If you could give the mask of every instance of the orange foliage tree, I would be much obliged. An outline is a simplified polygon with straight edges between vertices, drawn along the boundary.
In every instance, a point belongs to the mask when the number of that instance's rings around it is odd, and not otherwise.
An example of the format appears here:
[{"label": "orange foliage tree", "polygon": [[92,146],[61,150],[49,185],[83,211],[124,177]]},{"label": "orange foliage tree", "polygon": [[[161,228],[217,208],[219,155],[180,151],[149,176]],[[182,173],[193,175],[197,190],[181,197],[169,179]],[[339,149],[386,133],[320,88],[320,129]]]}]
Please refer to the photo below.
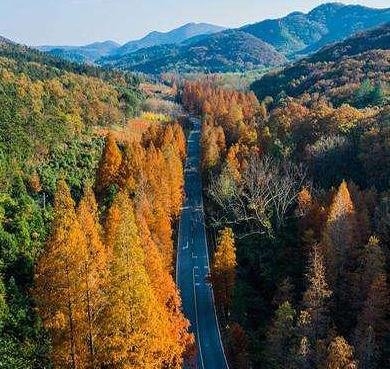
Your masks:
[{"label": "orange foliage tree", "polygon": [[235,280],[235,269],[237,264],[236,259],[236,251],[234,241],[233,233],[230,228],[226,228],[220,231],[217,243],[217,248],[214,257],[211,270],[211,279],[216,296],[217,302],[219,303],[226,320],[228,317],[232,300],[232,296]]},{"label": "orange foliage tree", "polygon": [[96,189],[98,193],[104,192],[111,184],[115,183],[118,170],[122,161],[122,157],[114,137],[112,133],[109,133],[106,137],[104,151],[98,166],[96,182]]},{"label": "orange foliage tree", "polygon": [[65,181],[61,180],[57,185],[54,203],[54,218],[51,233],[44,251],[39,260],[36,268],[34,294],[45,326],[51,334],[52,342],[52,355],[53,363],[58,367],[82,368],[91,363],[87,358],[88,326],[88,320],[85,302],[87,291],[85,272],[85,261],[88,253],[86,237],[78,221],[70,191]]}]

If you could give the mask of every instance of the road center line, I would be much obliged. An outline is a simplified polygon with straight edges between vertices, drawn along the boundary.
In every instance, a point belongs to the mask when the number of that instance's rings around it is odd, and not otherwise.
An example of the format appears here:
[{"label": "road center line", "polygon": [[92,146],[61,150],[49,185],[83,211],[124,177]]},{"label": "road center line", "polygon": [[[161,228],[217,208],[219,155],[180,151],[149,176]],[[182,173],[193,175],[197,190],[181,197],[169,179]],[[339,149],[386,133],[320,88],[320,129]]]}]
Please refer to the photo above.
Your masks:
[{"label": "road center line", "polygon": [[201,360],[202,368],[204,369],[204,364],[202,350],[201,346],[199,329],[198,318],[197,299],[196,290],[195,275],[195,270],[193,267],[193,283],[194,297],[194,301],[196,318],[197,334],[197,338],[199,351],[199,355]]}]

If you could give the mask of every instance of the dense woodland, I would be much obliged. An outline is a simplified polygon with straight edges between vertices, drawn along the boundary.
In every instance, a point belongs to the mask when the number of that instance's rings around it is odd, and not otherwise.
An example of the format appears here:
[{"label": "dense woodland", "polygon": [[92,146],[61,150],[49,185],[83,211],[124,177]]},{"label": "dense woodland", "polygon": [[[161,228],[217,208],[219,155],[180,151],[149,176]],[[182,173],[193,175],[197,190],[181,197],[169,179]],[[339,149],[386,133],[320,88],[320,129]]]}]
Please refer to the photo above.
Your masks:
[{"label": "dense woodland", "polygon": [[[333,94],[339,102],[335,106],[329,94],[309,91],[298,96],[267,96],[258,101],[254,93],[223,89],[205,81],[184,83],[181,98],[182,103],[190,111],[203,117],[202,148],[202,169],[204,177],[210,240],[216,245],[211,278],[216,292],[219,314],[225,342],[233,368],[262,367],[273,368],[381,368],[390,366],[389,316],[388,312],[389,292],[387,279],[390,271],[390,252],[388,219],[389,187],[388,141],[389,109],[386,98],[379,103],[371,98],[354,107],[342,95]],[[356,91],[366,90],[369,83],[362,79]],[[386,72],[376,69],[383,79]],[[349,70],[342,77],[348,82]]]},{"label": "dense woodland", "polygon": [[[390,148],[389,25],[323,49],[309,58],[258,79],[249,91],[241,82],[237,90],[226,76],[161,76],[173,85],[154,87],[177,92],[177,100],[189,113],[202,118],[202,170],[208,237],[213,252],[210,279],[213,286],[224,344],[232,368],[376,369],[390,367],[389,301],[390,249]],[[140,76],[65,61],[0,38],[0,367],[16,369],[55,368],[181,368],[185,359],[191,359],[196,351],[188,320],[182,315],[181,300],[173,278],[175,247],[173,240],[183,200],[183,165],[187,154],[183,126],[167,116],[166,111],[181,112],[179,104],[154,98],[150,84],[148,100],[141,91]],[[140,116],[154,122],[137,136],[124,133],[130,118]],[[223,37],[230,32],[208,37],[208,42]],[[250,60],[237,60],[244,69]]]},{"label": "dense woodland", "polygon": [[137,140],[116,142],[112,133],[104,139],[94,130],[123,125],[129,117],[139,114],[143,100],[135,76],[64,62],[24,47],[5,43],[1,45],[0,76],[0,368],[107,368],[160,367],[181,368],[184,356],[193,345],[193,337],[188,332],[189,323],[181,313],[181,300],[172,277],[173,263],[173,225],[178,217],[183,196],[183,162],[186,155],[185,138],[182,127],[176,123],[156,123]]}]

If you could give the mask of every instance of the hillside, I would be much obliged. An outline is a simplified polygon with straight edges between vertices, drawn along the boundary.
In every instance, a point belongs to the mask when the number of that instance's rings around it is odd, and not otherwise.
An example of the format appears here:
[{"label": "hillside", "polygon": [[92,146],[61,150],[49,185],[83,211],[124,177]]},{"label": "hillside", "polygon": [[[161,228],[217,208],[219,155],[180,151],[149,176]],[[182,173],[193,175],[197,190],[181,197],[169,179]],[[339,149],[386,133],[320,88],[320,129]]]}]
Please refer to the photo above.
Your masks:
[{"label": "hillside", "polygon": [[[190,36],[190,32],[186,31],[187,25],[171,32],[164,34],[154,32],[140,41],[128,43],[115,51],[113,55],[101,59],[97,62],[102,65],[109,64],[124,70],[139,71],[147,73],[159,73],[163,71],[186,72],[216,72],[241,71],[264,67],[271,67],[285,63],[286,58],[295,59],[304,54],[310,54],[318,50],[324,45],[345,39],[355,33],[390,21],[390,9],[374,9],[358,5],[346,5],[339,3],[329,3],[317,7],[308,13],[294,12],[280,19],[266,20],[234,30],[220,32],[209,35],[204,31],[203,34]],[[174,46],[155,47],[159,43],[171,44]],[[141,47],[137,55],[122,55],[125,53],[136,52]],[[147,49],[153,44],[152,49]]]},{"label": "hillside", "polygon": [[225,28],[218,26],[205,23],[189,23],[180,27],[167,32],[163,32],[153,31],[143,38],[139,40],[130,41],[122,46],[113,41],[97,42],[89,45],[81,46],[51,46],[47,45],[33,47],[40,51],[49,53],[54,56],[77,63],[95,63],[98,59],[117,58],[132,53],[140,49],[168,44],[179,44],[189,39],[205,36],[224,30]]},{"label": "hillside", "polygon": [[117,68],[125,70],[156,74],[171,71],[187,73],[205,71],[214,73],[219,72],[243,71],[256,68],[271,67],[279,65],[286,61],[285,57],[279,53],[271,46],[253,36],[241,31],[235,30],[229,30],[220,32],[182,46],[176,45],[166,45],[143,49],[121,58],[109,58],[101,62],[104,64],[109,63]]},{"label": "hillside", "polygon": [[106,41],[104,42],[97,42],[89,45],[81,46],[39,46],[35,47],[38,51],[46,52],[64,59],[80,63],[91,63],[104,56],[110,54],[121,46],[113,41]]},{"label": "hillside", "polygon": [[159,32],[155,31],[150,33],[142,39],[128,42],[115,51],[114,55],[124,55],[138,50],[144,48],[167,44],[178,44],[190,38],[201,35],[208,34],[212,34],[224,30],[225,28],[218,26],[205,23],[189,23],[180,27],[167,32]]},{"label": "hillside", "polygon": [[[128,74],[71,63],[23,46],[0,42],[0,367],[29,369],[40,368],[67,368],[79,366],[85,368],[94,360],[94,367],[121,366],[122,357],[142,368],[145,359],[153,367],[181,367],[185,349],[193,340],[187,328],[188,324],[181,311],[181,300],[170,272],[173,258],[172,220],[177,218],[181,208],[183,173],[182,161],[185,157],[185,137],[181,126],[164,116],[166,124],[159,124],[159,114],[148,113],[155,119],[151,131],[137,137],[125,123],[139,114],[143,97],[136,79]],[[136,338],[140,353],[130,353],[115,344],[125,336],[128,340],[124,347],[130,347]],[[111,320],[124,298],[129,301],[126,315],[135,319],[125,320],[122,313]],[[77,311],[78,342],[68,333],[72,328],[73,311]],[[122,134],[119,148],[111,131],[112,127]],[[99,330],[104,336],[91,342],[88,337]],[[97,357],[92,360],[88,350],[92,344]],[[153,345],[143,337],[159,337]],[[73,344],[78,346],[76,355],[70,348]],[[117,335],[112,334],[118,326],[123,326]],[[105,141],[100,132],[109,132]],[[108,228],[112,229],[110,238],[106,237]],[[137,194],[129,187],[132,182]],[[157,233],[163,223],[163,233]],[[143,315],[142,311],[157,312]],[[123,244],[129,251],[122,251]]]},{"label": "hillside", "polygon": [[316,51],[325,45],[333,42],[340,41],[356,32],[364,30],[390,21],[390,9],[374,9],[358,5],[346,5],[339,3],[329,3],[317,7],[306,14],[298,12],[292,13],[280,19],[268,20],[242,27],[241,30],[251,34],[274,46],[277,50],[286,54],[308,54]]},{"label": "hillside", "polygon": [[269,96],[276,97],[286,95],[296,97],[306,94],[320,93],[326,96],[332,101],[336,103],[341,100],[348,101],[352,104],[359,105],[359,98],[356,94],[363,93],[364,88],[368,89],[367,93],[376,91],[377,94],[385,93],[387,84],[390,79],[390,23],[382,26],[353,36],[342,42],[322,49],[308,58],[302,60],[280,71],[265,76],[253,84],[252,88],[260,99]]},{"label": "hillside", "polygon": [[12,41],[2,36],[0,36],[0,43],[12,43]]}]

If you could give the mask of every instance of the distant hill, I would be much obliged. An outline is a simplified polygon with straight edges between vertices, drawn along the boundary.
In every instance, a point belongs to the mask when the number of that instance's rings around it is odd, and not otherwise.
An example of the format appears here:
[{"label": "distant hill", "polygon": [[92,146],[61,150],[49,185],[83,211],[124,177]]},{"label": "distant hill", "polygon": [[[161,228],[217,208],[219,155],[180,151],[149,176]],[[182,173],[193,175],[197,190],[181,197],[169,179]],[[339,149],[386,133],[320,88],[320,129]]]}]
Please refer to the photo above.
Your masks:
[{"label": "distant hill", "polygon": [[146,73],[161,73],[169,71],[185,72],[185,73],[205,71],[210,72],[220,72],[243,71],[255,68],[276,66],[287,61],[285,57],[270,45],[247,33],[237,30],[226,30],[201,39],[188,45],[164,45],[141,49],[133,53],[120,57],[113,57],[102,61],[103,64],[110,64],[115,67],[121,69]]},{"label": "distant hill", "polygon": [[[34,48],[23,45],[17,44],[11,41],[1,42],[0,40],[0,57],[10,59],[16,60],[18,63],[19,72],[32,63],[43,65],[50,68],[43,71],[42,74],[37,73],[35,78],[39,79],[52,78],[55,76],[59,76],[66,72],[87,76],[95,77],[106,80],[114,80],[117,78],[125,76],[127,81],[136,80],[135,76],[126,74],[100,67],[96,65],[82,64],[59,58],[49,53],[42,52]],[[34,75],[30,73],[30,78],[34,77]],[[27,74],[29,74],[28,70],[23,71]],[[36,72],[41,69],[36,68]]]},{"label": "distant hill", "polygon": [[[135,70],[150,73],[158,73],[165,71],[187,72],[192,71],[215,72],[248,70],[265,66],[271,67],[285,63],[286,59],[295,60],[306,54],[310,54],[318,50],[325,45],[337,41],[341,41],[355,33],[390,21],[390,9],[374,9],[358,5],[346,5],[339,3],[331,3],[318,6],[308,13],[294,12],[280,19],[266,20],[253,24],[244,26],[237,30],[222,31],[217,33],[196,35],[185,39],[180,42],[178,38],[168,46],[159,48],[155,45],[148,51],[148,44],[160,40],[161,33],[152,33],[142,40],[143,49],[136,50],[141,44],[136,42],[130,43],[116,50],[113,55],[99,60],[98,64],[108,64],[124,70]],[[182,34],[186,26],[172,32]],[[164,44],[170,43],[166,37]],[[125,54],[132,50],[134,54]]]},{"label": "distant hill", "polygon": [[345,39],[355,33],[390,21],[390,9],[375,9],[357,5],[346,5],[339,3],[330,3],[321,5],[315,8],[307,14],[296,12],[290,14],[283,18],[271,20],[267,20],[242,27],[241,30],[251,34],[272,45],[279,51],[288,54],[308,54],[317,51],[324,45]]},{"label": "distant hill", "polygon": [[157,46],[165,44],[179,44],[189,39],[194,39],[197,37],[203,37],[223,30],[226,28],[206,23],[189,23],[180,27],[165,33],[155,31],[150,33],[142,39],[129,42],[122,46],[112,41],[99,42],[84,46],[51,46],[47,45],[33,47],[40,51],[49,53],[57,57],[67,60],[80,63],[93,63],[101,58],[110,57],[118,57],[132,53],[143,48]]},{"label": "distant hill", "polygon": [[[359,106],[357,95],[367,92],[380,94],[381,85],[386,87],[390,80],[390,22],[382,26],[357,34],[341,42],[324,48],[307,58],[303,59],[284,69],[267,75],[252,84],[252,88],[260,100],[269,95],[275,98],[286,95],[293,97],[298,97],[304,94],[311,94],[318,93],[337,104],[341,101],[349,101],[352,105]],[[366,92],[360,89],[366,89]]]},{"label": "distant hill", "polygon": [[12,41],[7,38],[6,38],[2,36],[0,36],[0,43],[13,43]]},{"label": "distant hill", "polygon": [[155,31],[150,33],[140,40],[130,41],[115,51],[115,55],[124,55],[138,50],[143,48],[161,45],[164,44],[178,44],[186,40],[195,36],[212,34],[223,30],[226,28],[206,23],[189,23],[168,32],[159,32]]},{"label": "distant hill", "polygon": [[61,47],[47,46],[38,47],[42,51],[46,51],[60,58],[80,63],[96,63],[100,65],[110,65],[123,70],[140,71],[147,73],[201,71],[205,72],[242,71],[265,67],[272,67],[283,64],[287,60],[296,60],[320,50],[323,46],[344,40],[355,33],[390,22],[390,9],[375,9],[357,5],[347,5],[340,3],[327,3],[319,6],[307,13],[294,12],[282,18],[265,20],[233,30],[226,30],[222,27],[204,23],[189,23],[168,32],[152,32],[140,40],[131,41],[122,46],[110,41],[79,47],[65,46]]},{"label": "distant hill", "polygon": [[107,41],[103,42],[97,42],[89,45],[81,46],[40,46],[34,47],[43,52],[47,52],[55,56],[60,57],[64,59],[81,63],[88,62],[86,63],[91,63],[104,56],[109,54],[113,52],[121,46],[113,41]]}]

